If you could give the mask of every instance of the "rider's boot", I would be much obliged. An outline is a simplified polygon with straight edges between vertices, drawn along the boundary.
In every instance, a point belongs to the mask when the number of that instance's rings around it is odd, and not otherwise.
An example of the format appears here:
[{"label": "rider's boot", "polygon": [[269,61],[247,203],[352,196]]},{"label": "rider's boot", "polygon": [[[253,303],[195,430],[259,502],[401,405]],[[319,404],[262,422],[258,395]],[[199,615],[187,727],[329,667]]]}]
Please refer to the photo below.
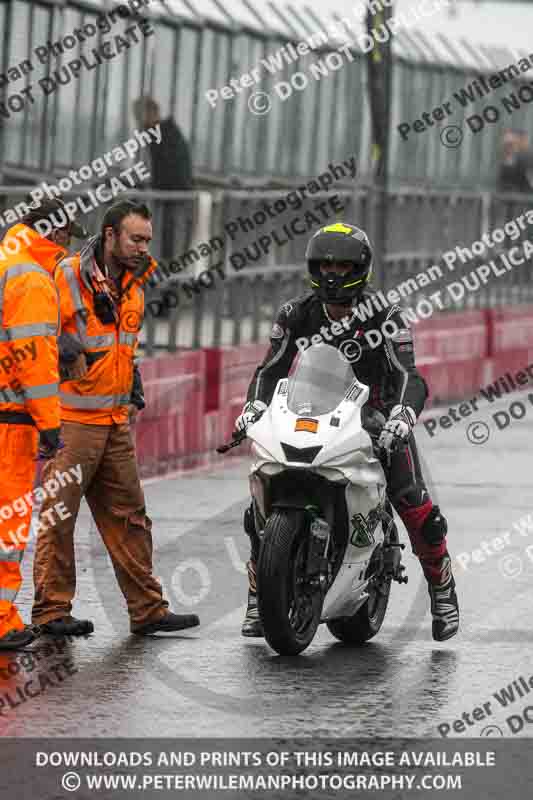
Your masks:
[{"label": "rider's boot", "polygon": [[256,574],[256,565],[255,561],[249,560],[247,564],[248,577],[249,583],[247,608],[241,631],[242,635],[246,637],[263,637],[264,635],[262,622],[259,616],[257,601]]},{"label": "rider's boot", "polygon": [[244,529],[250,538],[250,559],[247,563],[248,580],[249,584],[247,608],[241,631],[242,635],[248,637],[263,637],[264,635],[262,623],[259,616],[257,600],[256,567],[259,556],[260,545],[260,541],[256,531],[252,503],[246,510],[244,514]]},{"label": "rider's boot", "polygon": [[459,609],[446,541],[447,523],[438,506],[433,504],[425,492],[418,502],[399,504],[398,511],[408,531],[414,551],[418,556],[428,584],[431,606],[433,639],[437,641],[445,641],[457,633],[459,626]]},{"label": "rider's boot", "polygon": [[428,588],[431,604],[431,613],[433,618],[432,627],[433,640],[444,641],[452,637],[458,632],[459,624],[459,610],[457,597],[455,589],[455,582],[451,568],[451,560],[447,552],[442,559],[440,567],[440,580],[436,582],[428,578]]}]

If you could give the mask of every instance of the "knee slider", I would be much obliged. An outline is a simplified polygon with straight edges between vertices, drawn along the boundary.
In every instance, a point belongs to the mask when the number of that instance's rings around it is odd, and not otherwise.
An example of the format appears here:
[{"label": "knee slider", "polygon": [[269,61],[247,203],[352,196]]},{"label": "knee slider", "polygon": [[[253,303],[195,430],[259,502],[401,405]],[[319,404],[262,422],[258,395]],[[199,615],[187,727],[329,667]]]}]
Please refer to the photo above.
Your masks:
[{"label": "knee slider", "polygon": [[441,543],[445,537],[447,532],[447,522],[445,517],[441,514],[439,506],[434,505],[423,523],[421,530],[421,535],[426,542],[431,545],[436,545]]}]

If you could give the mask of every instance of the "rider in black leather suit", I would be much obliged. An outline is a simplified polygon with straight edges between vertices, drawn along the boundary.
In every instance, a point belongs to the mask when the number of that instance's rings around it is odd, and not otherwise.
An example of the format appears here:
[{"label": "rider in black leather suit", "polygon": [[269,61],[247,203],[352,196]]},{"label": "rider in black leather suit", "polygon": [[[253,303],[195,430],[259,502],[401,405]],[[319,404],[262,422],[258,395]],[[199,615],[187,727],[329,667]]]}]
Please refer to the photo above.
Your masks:
[{"label": "rider in black leather suit", "polygon": [[[278,381],[286,377],[299,350],[322,341],[340,349],[346,360],[351,362],[357,378],[371,388],[368,406],[383,413],[388,420],[379,438],[388,497],[408,531],[413,551],[418,557],[428,584],[433,622],[433,638],[441,642],[456,634],[459,623],[458,605],[446,540],[447,523],[438,506],[433,504],[423,479],[412,429],[424,406],[428,391],[424,380],[416,369],[412,335],[401,307],[373,302],[372,292],[367,285],[371,274],[372,250],[365,232],[349,224],[338,223],[321,228],[310,240],[306,254],[312,290],[281,305],[270,335],[270,347],[263,361],[256,370],[248,391],[246,406],[236,422],[237,429],[244,429],[252,418],[270,403]],[[245,529],[251,539],[251,552],[248,567],[249,584],[248,605],[242,631],[244,636],[262,636],[262,628],[257,609],[255,576],[260,544],[251,508],[245,512]]]}]

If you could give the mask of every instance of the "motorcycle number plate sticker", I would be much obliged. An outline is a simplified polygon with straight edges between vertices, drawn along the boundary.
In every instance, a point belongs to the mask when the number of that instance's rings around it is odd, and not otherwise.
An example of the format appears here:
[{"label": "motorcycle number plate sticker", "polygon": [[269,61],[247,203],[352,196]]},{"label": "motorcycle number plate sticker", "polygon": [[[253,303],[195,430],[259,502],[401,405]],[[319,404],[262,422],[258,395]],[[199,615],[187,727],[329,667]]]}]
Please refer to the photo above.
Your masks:
[{"label": "motorcycle number plate sticker", "polygon": [[300,418],[296,420],[295,431],[304,431],[314,433],[318,432],[319,421],[311,418]]}]

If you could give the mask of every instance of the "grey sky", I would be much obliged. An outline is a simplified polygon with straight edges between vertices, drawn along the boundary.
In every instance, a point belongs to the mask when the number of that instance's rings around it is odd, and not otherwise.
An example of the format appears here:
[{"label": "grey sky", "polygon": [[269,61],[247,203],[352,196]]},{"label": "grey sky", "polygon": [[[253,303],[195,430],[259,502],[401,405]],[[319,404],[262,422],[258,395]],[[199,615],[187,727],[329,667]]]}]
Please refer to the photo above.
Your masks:
[{"label": "grey sky", "polygon": [[[527,52],[533,52],[533,3],[495,2],[484,0],[477,2],[463,2],[459,0],[455,5],[456,11],[444,10],[425,19],[424,26],[428,31],[441,32],[452,40],[460,37],[464,37],[474,42],[491,45],[519,47]],[[349,0],[298,0],[294,4],[300,7],[306,4],[322,12],[333,11],[350,16],[355,3]],[[394,7],[400,10],[420,4],[421,0],[397,0]],[[431,0],[426,0],[428,8]]]}]

